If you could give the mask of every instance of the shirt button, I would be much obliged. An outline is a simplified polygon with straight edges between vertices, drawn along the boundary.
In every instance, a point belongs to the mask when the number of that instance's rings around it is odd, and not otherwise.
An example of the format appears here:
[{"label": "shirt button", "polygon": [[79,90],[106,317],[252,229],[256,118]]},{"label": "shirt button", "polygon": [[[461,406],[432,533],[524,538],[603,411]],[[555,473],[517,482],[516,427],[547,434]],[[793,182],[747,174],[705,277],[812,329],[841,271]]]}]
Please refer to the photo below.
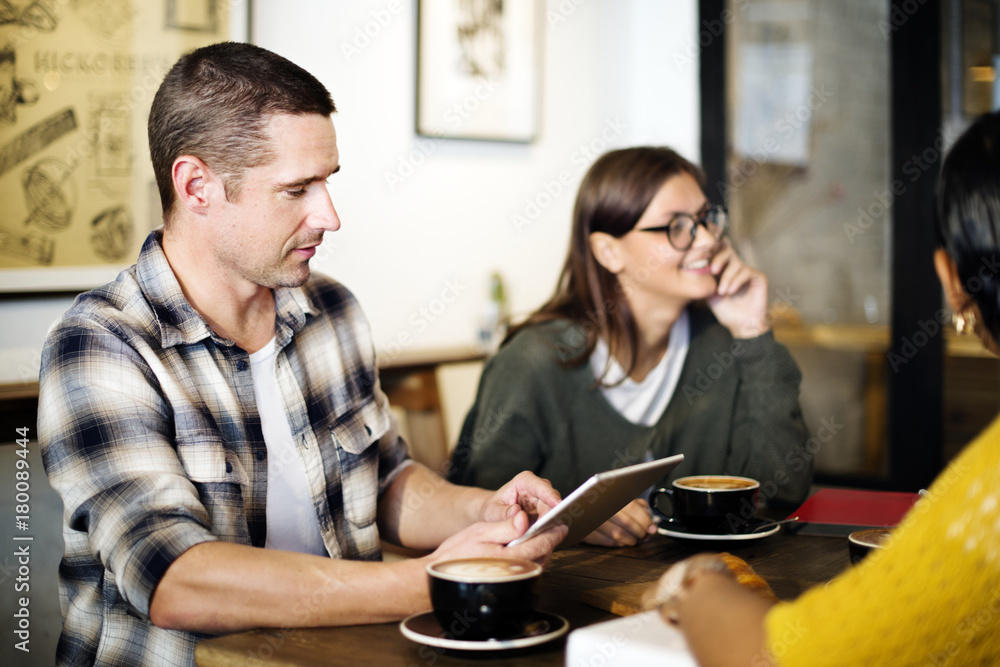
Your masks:
[{"label": "shirt button", "polygon": [[231,473],[232,471],[232,464],[231,462],[227,462],[226,465],[226,473]]},{"label": "shirt button", "polygon": [[247,369],[247,365],[246,361],[241,359],[237,363],[237,367],[238,371],[244,371]]},{"label": "shirt button", "polygon": [[263,461],[265,457],[265,450],[262,449],[257,451],[256,457],[258,461]]}]

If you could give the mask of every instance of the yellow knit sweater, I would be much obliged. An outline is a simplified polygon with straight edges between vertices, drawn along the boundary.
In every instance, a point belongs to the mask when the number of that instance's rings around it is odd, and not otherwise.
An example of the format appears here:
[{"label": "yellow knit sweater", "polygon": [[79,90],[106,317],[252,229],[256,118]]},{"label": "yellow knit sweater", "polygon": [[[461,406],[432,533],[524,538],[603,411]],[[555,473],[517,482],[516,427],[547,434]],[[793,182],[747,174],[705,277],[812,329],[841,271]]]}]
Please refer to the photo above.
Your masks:
[{"label": "yellow knit sweater", "polygon": [[1000,665],[1000,419],[995,420],[935,481],[928,496],[920,500],[897,528],[888,544],[829,585],[813,588],[794,602],[778,604],[766,617],[768,647],[782,667],[879,666],[911,665],[921,667]]}]

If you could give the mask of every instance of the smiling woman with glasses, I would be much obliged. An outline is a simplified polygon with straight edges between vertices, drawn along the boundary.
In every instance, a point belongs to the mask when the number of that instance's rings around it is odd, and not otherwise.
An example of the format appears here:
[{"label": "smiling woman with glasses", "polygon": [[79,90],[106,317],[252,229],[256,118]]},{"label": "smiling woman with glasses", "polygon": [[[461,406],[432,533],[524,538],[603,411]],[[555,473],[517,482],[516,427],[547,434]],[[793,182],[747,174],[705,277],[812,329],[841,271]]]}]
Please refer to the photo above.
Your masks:
[{"label": "smiling woman with glasses", "polygon": [[[686,458],[671,477],[693,474],[735,474],[759,479],[763,498],[772,503],[799,504],[807,495],[813,469],[798,398],[801,373],[786,349],[773,339],[767,319],[767,281],[765,275],[743,263],[727,238],[728,219],[725,209],[708,202],[701,170],[669,148],[641,147],[608,152],[596,161],[582,180],[575,204],[569,251],[554,295],[514,330],[484,369],[476,401],[467,416],[448,471],[451,481],[494,488],[525,468],[547,479],[565,496],[595,472],[682,452]],[[638,499],[586,539],[603,545],[633,545],[655,530],[646,502]]]}]

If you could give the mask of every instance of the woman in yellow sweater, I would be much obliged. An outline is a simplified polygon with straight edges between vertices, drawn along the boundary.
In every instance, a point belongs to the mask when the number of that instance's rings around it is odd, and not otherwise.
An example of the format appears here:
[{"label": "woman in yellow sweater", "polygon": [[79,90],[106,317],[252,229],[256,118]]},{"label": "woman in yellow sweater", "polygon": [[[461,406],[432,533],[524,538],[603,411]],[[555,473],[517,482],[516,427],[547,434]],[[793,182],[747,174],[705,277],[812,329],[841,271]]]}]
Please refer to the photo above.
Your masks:
[{"label": "woman in yellow sweater", "polygon": [[[813,589],[794,602],[774,604],[740,587],[715,556],[696,556],[680,563],[665,574],[658,587],[662,614],[681,628],[699,664],[707,666],[889,666],[1000,665],[1000,422],[999,418],[951,463],[895,531],[889,543],[830,585]],[[955,144],[945,161],[940,182],[939,247],[933,262],[955,316],[958,331],[973,331],[994,354],[1000,354],[1000,277],[997,273],[1000,250],[1000,113],[980,118]]]}]

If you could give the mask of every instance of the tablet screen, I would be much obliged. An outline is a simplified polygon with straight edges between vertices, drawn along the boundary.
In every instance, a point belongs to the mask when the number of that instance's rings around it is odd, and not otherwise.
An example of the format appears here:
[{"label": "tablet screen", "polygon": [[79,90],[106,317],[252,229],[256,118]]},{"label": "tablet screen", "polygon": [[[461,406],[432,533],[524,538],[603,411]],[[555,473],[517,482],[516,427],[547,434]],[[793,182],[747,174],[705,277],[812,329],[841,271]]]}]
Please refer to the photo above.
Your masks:
[{"label": "tablet screen", "polygon": [[683,455],[673,456],[603,472],[592,476],[565,498],[554,508],[538,520],[520,537],[511,542],[508,546],[515,546],[550,527],[562,523],[569,526],[569,533],[559,546],[569,546],[579,542],[647,489],[666,475],[684,459]]}]

